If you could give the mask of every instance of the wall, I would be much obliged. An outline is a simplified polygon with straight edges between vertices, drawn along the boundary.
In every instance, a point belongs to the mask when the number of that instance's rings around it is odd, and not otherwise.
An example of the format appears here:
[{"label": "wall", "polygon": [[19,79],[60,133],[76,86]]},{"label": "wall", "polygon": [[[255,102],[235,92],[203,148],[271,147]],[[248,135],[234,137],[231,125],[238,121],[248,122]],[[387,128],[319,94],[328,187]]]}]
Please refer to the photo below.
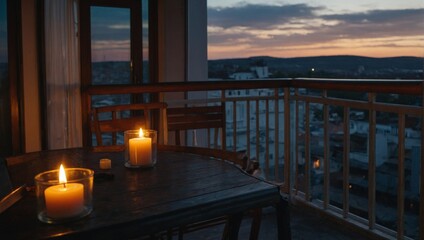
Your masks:
[{"label": "wall", "polygon": [[[159,82],[207,81],[207,7],[206,0],[159,0],[158,5],[158,39]],[[175,100],[201,95],[204,99],[207,95],[203,92],[197,92],[188,96],[183,93],[166,93],[161,96],[161,100],[171,103]],[[170,133],[170,144],[173,144],[174,133]],[[170,105],[167,107],[174,107]]]},{"label": "wall", "polygon": [[159,17],[158,27],[159,27],[159,82],[203,81],[207,80],[207,7],[206,0],[160,0],[158,5]]},{"label": "wall", "polygon": [[36,1],[32,0],[22,0],[22,30],[23,64],[23,92],[24,118],[25,140],[25,152],[41,151],[41,131],[40,112],[39,89],[39,68],[37,48],[37,40],[36,33],[37,29],[36,22]]},{"label": "wall", "polygon": [[185,71],[186,53],[185,44],[186,40],[185,35],[186,30],[185,23],[185,18],[186,14],[185,7],[185,0],[159,0],[158,8],[159,14],[158,24],[159,42],[158,46],[159,50],[158,56],[159,60],[159,82],[176,82],[185,81],[186,75]]}]

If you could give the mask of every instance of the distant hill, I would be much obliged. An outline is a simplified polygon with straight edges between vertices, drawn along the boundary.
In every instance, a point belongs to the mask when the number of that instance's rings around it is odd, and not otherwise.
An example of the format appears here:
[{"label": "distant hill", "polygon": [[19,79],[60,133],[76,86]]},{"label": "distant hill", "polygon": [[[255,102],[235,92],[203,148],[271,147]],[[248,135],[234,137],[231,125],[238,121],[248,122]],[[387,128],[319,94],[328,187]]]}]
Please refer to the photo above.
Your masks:
[{"label": "distant hill", "polygon": [[422,79],[424,66],[424,58],[412,57],[399,57],[377,58],[357,56],[340,55],[338,56],[325,56],[307,57],[285,58],[279,58],[264,56],[246,58],[211,60],[208,61],[210,75],[216,73],[222,76],[226,73],[231,73],[239,71],[247,71],[250,66],[268,66],[269,71],[273,74],[273,77],[311,77],[311,72],[313,68],[315,77],[348,77],[387,78],[405,78]]}]

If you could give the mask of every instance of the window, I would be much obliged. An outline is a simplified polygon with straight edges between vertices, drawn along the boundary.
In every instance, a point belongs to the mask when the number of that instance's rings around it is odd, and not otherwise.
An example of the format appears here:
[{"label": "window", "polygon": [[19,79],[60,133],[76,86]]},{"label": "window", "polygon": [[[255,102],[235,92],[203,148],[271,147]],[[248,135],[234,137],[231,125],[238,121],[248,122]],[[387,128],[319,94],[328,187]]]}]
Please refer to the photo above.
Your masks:
[{"label": "window", "polygon": [[[149,0],[103,1],[94,1],[81,1],[80,11],[81,11],[81,63],[82,78],[82,86],[97,85],[143,84],[150,82],[149,75],[149,22],[148,18]],[[136,96],[129,94],[122,95],[99,95],[90,97],[91,107],[149,101],[149,96]],[[83,119],[87,119],[88,109],[83,109]],[[93,139],[86,135],[85,139]],[[88,97],[83,95],[83,99]]]},{"label": "window", "polygon": [[19,13],[19,5],[16,1],[0,0],[0,137],[0,155],[10,155],[22,152],[21,138],[20,115],[18,108],[18,90],[17,92],[19,78],[18,71],[17,72],[19,58],[17,49],[19,46],[19,42],[17,36],[18,23],[16,20]]},{"label": "window", "polygon": [[[139,83],[143,83],[147,82],[147,74],[143,75],[143,43],[142,34],[143,30],[142,11],[142,6],[141,1],[121,1],[114,3],[99,3],[95,1],[83,1],[81,5],[81,52],[86,54],[81,55],[82,67],[82,81],[83,85],[101,85]],[[117,96],[106,96],[94,96],[92,102],[92,106],[108,105],[115,104],[127,103],[131,101],[131,95]]]},{"label": "window", "polygon": [[10,97],[8,86],[9,86],[8,71],[8,45],[7,36],[8,38],[7,25],[8,21],[7,20],[6,4],[6,0],[0,0],[0,94],[0,118],[1,116],[0,123],[0,136],[7,136],[6,138],[4,137],[1,138],[0,143],[1,149],[11,149],[10,143],[10,119],[7,117],[10,116],[10,102],[9,95]]}]

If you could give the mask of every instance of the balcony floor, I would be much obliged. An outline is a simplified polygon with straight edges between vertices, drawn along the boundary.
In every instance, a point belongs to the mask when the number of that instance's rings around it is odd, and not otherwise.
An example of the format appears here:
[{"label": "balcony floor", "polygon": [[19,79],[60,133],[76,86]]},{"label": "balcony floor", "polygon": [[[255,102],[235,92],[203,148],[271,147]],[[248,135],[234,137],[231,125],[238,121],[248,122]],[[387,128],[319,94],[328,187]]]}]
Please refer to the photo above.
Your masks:
[{"label": "balcony floor", "polygon": [[[366,239],[368,238],[353,231],[349,228],[333,222],[316,214],[301,210],[301,209],[292,207],[291,212],[291,231],[293,240],[307,240],[311,239],[316,240],[351,240]],[[270,240],[277,239],[275,215],[274,208],[267,208],[263,210],[263,215],[259,238],[261,240]],[[221,237],[223,226],[217,226],[211,228],[186,234],[184,237],[185,240],[195,240],[199,239],[206,240],[212,240],[221,239]],[[244,219],[239,234],[239,239],[249,239],[250,223],[249,219]]]}]

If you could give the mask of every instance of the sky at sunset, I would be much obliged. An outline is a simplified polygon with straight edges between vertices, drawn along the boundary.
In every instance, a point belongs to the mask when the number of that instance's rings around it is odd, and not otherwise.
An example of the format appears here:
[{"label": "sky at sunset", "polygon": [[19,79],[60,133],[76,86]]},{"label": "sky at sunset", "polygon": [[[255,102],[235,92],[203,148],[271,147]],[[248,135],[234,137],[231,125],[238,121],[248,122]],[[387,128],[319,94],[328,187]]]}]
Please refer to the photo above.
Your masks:
[{"label": "sky at sunset", "polygon": [[[334,55],[355,55],[375,57],[410,56],[424,57],[424,0],[271,0],[207,0],[208,38],[208,59],[240,58],[253,56],[292,57]],[[130,44],[129,9],[121,8],[115,8],[93,7],[91,11],[92,55],[93,61],[130,61]],[[0,62],[4,62],[7,58],[6,23],[5,0],[0,0]],[[142,17],[147,18],[147,6],[144,4]],[[147,33],[144,28],[143,36]]]},{"label": "sky at sunset", "polygon": [[353,1],[333,0],[319,1],[313,0],[267,1],[247,0],[243,1],[223,0],[208,0],[208,59],[218,59],[257,56],[289,57],[335,55],[357,55],[375,57],[408,56],[424,57],[424,0],[357,0]]}]

